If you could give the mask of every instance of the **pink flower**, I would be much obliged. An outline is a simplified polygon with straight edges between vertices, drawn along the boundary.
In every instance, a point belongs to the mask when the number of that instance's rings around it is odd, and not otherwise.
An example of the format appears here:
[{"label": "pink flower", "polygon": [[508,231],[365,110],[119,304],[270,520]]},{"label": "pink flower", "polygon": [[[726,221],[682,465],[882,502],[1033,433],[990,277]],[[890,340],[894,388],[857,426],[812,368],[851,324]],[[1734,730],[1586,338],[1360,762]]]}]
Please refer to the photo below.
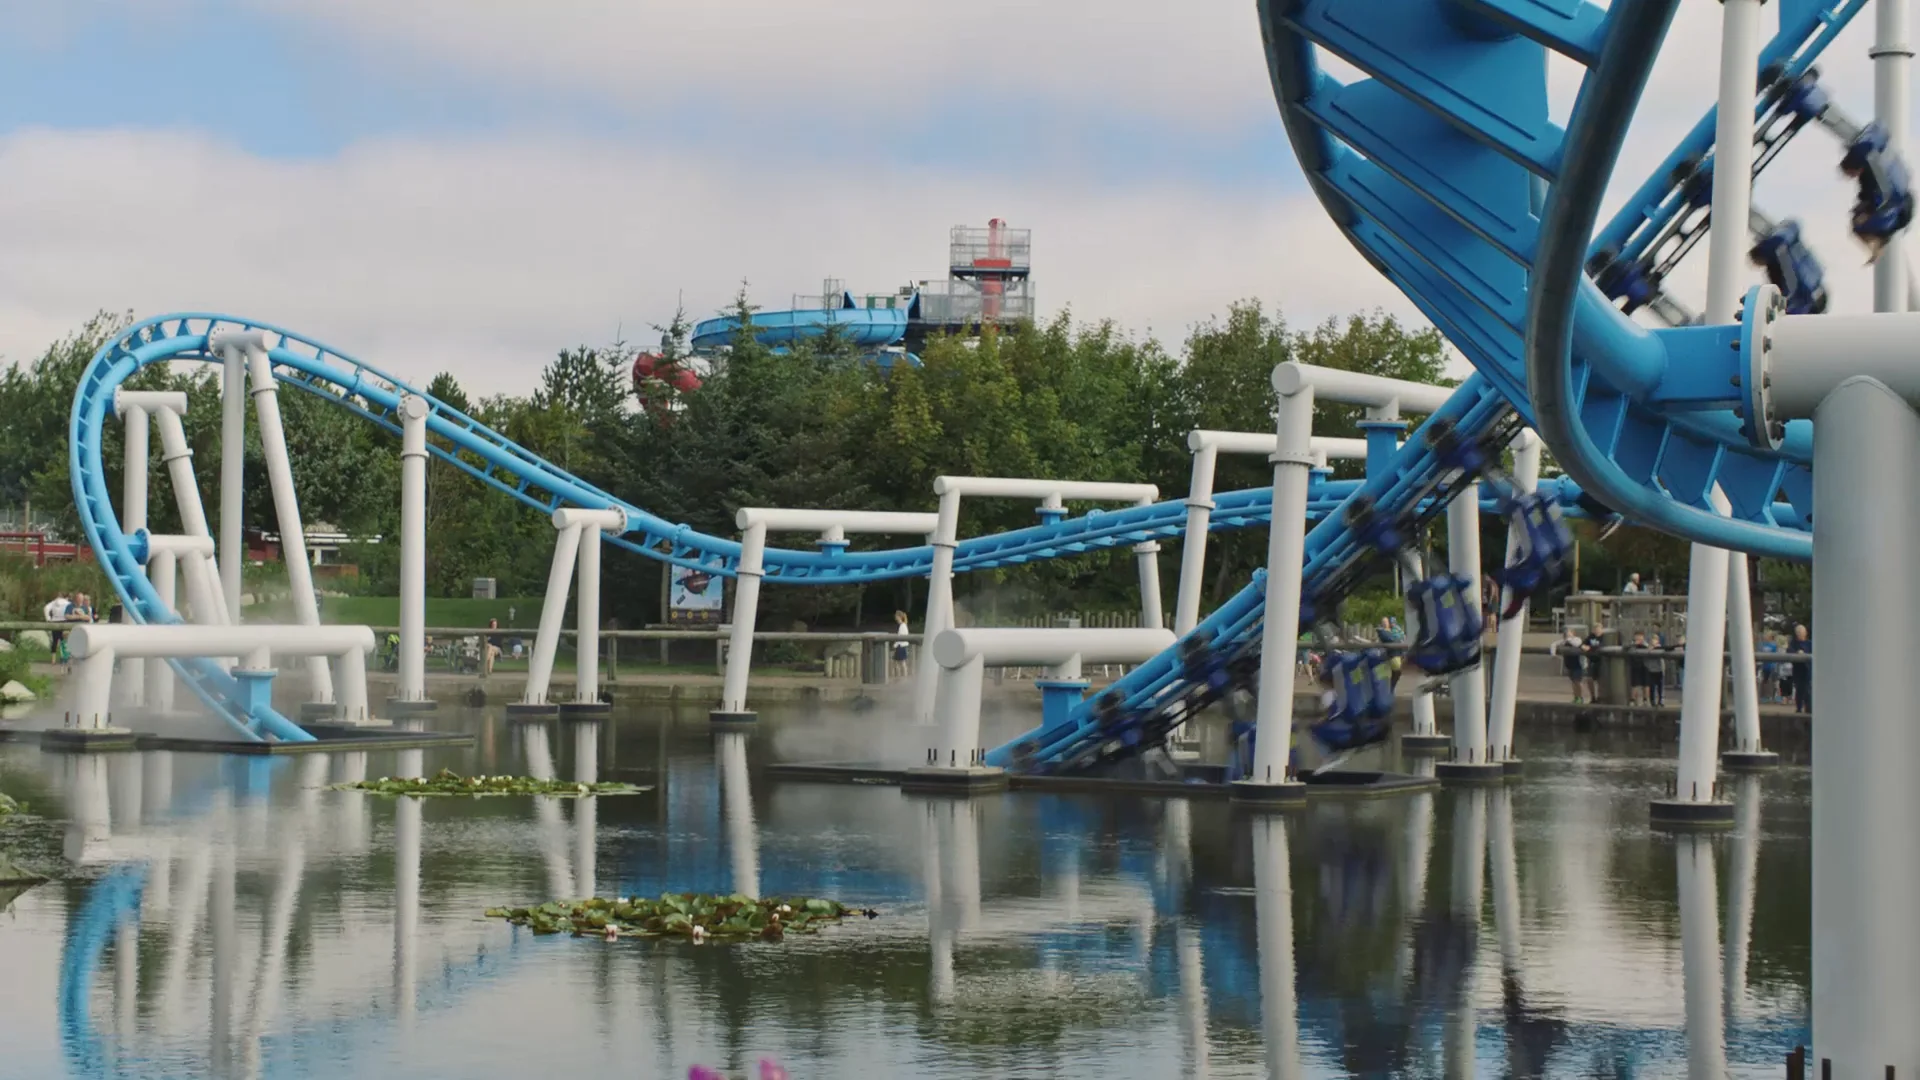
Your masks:
[{"label": "pink flower", "polygon": [[726,1080],[725,1076],[717,1070],[706,1066],[697,1065],[690,1068],[688,1075],[688,1080]]},{"label": "pink flower", "polygon": [[759,1066],[760,1080],[790,1080],[788,1071],[770,1059],[761,1059]]}]

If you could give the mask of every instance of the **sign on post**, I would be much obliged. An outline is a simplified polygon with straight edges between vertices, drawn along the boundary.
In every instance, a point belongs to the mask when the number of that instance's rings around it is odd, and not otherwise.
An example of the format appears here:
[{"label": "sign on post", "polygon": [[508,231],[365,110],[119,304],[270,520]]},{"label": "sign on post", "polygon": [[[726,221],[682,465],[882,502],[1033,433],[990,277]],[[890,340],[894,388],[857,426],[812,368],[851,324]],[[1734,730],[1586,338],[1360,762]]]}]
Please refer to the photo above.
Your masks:
[{"label": "sign on post", "polygon": [[671,571],[669,623],[677,625],[714,625],[721,621],[723,611],[725,578],[707,571],[693,569],[675,565]]}]

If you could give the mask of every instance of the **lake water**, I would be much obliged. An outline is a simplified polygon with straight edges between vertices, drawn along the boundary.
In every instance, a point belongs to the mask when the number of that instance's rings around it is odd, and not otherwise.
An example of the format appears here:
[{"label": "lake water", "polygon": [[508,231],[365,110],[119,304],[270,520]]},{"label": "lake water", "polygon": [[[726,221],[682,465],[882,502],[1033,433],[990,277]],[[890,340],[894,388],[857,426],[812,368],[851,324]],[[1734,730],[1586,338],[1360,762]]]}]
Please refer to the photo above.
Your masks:
[{"label": "lake water", "polygon": [[[1325,804],[1269,819],[1210,801],[1012,793],[966,802],[905,797],[896,788],[771,782],[758,765],[881,741],[874,717],[770,711],[754,736],[710,734],[703,715],[626,709],[608,723],[513,725],[495,710],[445,710],[431,725],[478,734],[475,748],[252,760],[176,753],[66,757],[0,744],[0,790],[32,803],[33,818],[0,823],[0,849],[56,877],[0,910],[0,1077],[682,1077],[696,1063],[745,1077],[769,1056],[802,1078],[983,1077],[1779,1077],[1784,1052],[1808,1039],[1809,783],[1804,768],[1731,783],[1742,823],[1731,837],[1678,840],[1648,831],[1645,806],[1671,777],[1671,748],[1646,738],[1522,732],[1531,771],[1511,788]],[[536,936],[481,915],[490,906],[670,890],[832,897],[883,912],[779,944],[734,945]],[[531,774],[654,784],[643,795],[578,801],[526,798],[392,800],[324,789],[327,783],[439,769]]]}]

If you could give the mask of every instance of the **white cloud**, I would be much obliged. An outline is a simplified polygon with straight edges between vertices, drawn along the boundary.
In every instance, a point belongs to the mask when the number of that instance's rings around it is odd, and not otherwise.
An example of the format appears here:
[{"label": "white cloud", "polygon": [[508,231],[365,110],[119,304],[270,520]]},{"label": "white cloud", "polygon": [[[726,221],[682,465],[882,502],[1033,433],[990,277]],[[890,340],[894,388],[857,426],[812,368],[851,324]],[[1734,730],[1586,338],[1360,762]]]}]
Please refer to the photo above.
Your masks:
[{"label": "white cloud", "polygon": [[999,216],[1034,229],[1035,286],[1044,312],[1070,304],[1079,318],[1108,318],[1177,342],[1191,324],[1250,294],[1281,303],[1299,320],[1377,306],[1408,314],[1412,307],[1351,250],[1310,196],[1103,185],[1075,176],[977,176],[855,164],[772,169],[708,157],[519,137],[463,142],[365,142],[330,160],[267,161],[198,135],[174,133],[36,131],[0,138],[0,169],[10,192],[0,209],[0,354],[24,360],[97,309],[221,311],[286,325],[404,377],[424,378],[445,367],[480,391],[525,390],[555,349],[581,342],[649,338],[645,323],[665,320],[680,289],[696,318],[722,307],[745,276],[761,304],[782,308],[792,292],[815,292],[823,275],[845,278],[851,288],[885,290],[944,262],[947,225]]}]

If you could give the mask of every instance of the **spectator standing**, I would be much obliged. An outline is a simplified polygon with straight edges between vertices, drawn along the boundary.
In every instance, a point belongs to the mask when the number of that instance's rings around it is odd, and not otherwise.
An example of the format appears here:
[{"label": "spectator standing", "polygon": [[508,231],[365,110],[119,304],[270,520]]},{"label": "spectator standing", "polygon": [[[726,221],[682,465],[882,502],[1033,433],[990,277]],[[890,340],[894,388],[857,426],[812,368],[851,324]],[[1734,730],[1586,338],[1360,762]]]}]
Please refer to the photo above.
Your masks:
[{"label": "spectator standing", "polygon": [[[1812,666],[1810,662],[1798,662],[1782,667],[1789,667],[1795,710],[1798,714],[1811,714]],[[1810,654],[1812,650],[1809,632],[1805,624],[1796,624],[1793,630],[1793,638],[1788,647],[1788,653]]]},{"label": "spectator standing", "polygon": [[[1651,657],[1643,659],[1648,671],[1648,687],[1651,706],[1664,707],[1664,686],[1666,674],[1666,661],[1664,657]],[[1664,637],[1656,632],[1649,640],[1648,648],[1656,650],[1664,650]]]},{"label": "spectator standing", "polygon": [[[43,617],[46,622],[57,624],[66,622],[72,604],[69,593],[62,591],[43,607]],[[58,661],[65,644],[65,630],[56,628],[49,632],[49,648],[52,659]]]},{"label": "spectator standing", "polygon": [[[1648,661],[1640,656],[1628,656],[1630,691],[1630,703],[1635,706],[1642,706],[1650,704],[1650,683],[1648,677]],[[1647,649],[1648,645],[1644,632],[1636,631],[1632,636],[1631,647],[1635,651]]]},{"label": "spectator standing", "polygon": [[1603,645],[1603,627],[1596,625],[1584,640],[1582,646],[1584,665],[1583,676],[1586,700],[1591,703],[1598,703],[1598,677]]},{"label": "spectator standing", "polygon": [[[1778,704],[1781,700],[1780,664],[1772,660],[1763,660],[1759,667],[1760,684],[1759,691],[1762,702],[1770,704]],[[1763,634],[1757,649],[1762,653],[1778,655],[1779,645],[1773,632],[1769,631]]]},{"label": "spectator standing", "polygon": [[903,677],[908,674],[908,662],[910,654],[910,644],[907,639],[910,633],[909,620],[906,611],[895,610],[895,636],[898,640],[892,645],[889,662],[893,677]]},{"label": "spectator standing", "polygon": [[1564,639],[1553,645],[1553,652],[1560,657],[1564,674],[1571,685],[1572,702],[1578,704],[1583,702],[1583,696],[1585,668],[1584,644],[1579,635],[1572,627],[1568,627]]},{"label": "spectator standing", "polygon": [[483,677],[491,675],[496,661],[504,652],[504,637],[498,633],[499,625],[497,618],[490,618],[488,625],[489,632],[484,638],[482,648],[482,671]]},{"label": "spectator standing", "polygon": [[1623,595],[1636,595],[1642,593],[1641,575],[1637,573],[1632,573],[1621,590]]}]

